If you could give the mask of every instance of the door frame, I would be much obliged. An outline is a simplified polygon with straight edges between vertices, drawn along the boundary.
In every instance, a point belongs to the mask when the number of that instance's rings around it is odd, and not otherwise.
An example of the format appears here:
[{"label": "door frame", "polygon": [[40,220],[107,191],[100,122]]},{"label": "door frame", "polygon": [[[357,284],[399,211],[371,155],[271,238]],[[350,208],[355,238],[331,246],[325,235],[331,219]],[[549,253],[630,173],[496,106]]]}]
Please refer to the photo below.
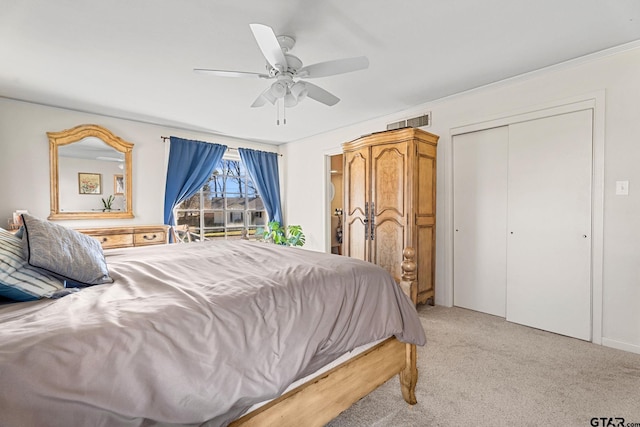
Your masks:
[{"label": "door frame", "polygon": [[324,207],[322,216],[324,220],[325,240],[325,253],[331,253],[331,187],[331,157],[337,155],[343,154],[342,147],[336,147],[324,151],[325,172],[324,187]]},{"label": "door frame", "polygon": [[452,140],[455,135],[541,118],[588,109],[593,111],[592,185],[591,274],[591,326],[592,334],[591,341],[596,344],[602,344],[603,290],[604,210],[604,159],[605,137],[605,89],[513,112],[479,120],[469,124],[451,128],[450,130],[447,160],[445,166],[444,202],[448,212],[444,219],[445,278],[444,289],[444,305],[451,307],[453,303],[453,160]]}]

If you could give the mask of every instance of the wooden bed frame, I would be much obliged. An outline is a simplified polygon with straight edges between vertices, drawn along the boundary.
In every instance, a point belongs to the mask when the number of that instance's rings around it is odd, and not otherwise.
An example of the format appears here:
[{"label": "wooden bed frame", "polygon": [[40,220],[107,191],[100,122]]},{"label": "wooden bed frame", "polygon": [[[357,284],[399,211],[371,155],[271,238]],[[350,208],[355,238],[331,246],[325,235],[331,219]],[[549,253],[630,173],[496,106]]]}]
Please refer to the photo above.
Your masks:
[{"label": "wooden bed frame", "polygon": [[[415,391],[418,375],[416,364],[416,346],[399,342],[395,337],[391,337],[353,358],[310,380],[231,423],[229,427],[300,426],[323,426],[349,407],[398,373],[403,397],[406,402],[412,405],[416,403]],[[417,292],[415,249],[405,247],[403,254],[401,288],[416,304]]]}]

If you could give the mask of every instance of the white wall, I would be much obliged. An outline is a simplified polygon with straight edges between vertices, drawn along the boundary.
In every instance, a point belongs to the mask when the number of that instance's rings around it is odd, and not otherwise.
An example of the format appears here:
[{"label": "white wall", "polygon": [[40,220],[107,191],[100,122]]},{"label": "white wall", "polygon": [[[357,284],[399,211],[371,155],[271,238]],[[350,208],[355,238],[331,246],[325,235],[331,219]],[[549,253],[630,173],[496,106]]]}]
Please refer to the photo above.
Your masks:
[{"label": "white wall", "polygon": [[[137,224],[163,224],[164,195],[166,171],[165,146],[160,137],[171,136],[224,144],[232,148],[243,147],[269,151],[277,151],[277,147],[202,133],[62,109],[13,100],[0,97],[0,184],[0,226],[6,228],[8,220],[16,209],[25,209],[35,216],[46,218],[50,212],[49,169],[49,145],[46,132],[65,130],[81,124],[96,124],[104,127],[123,139],[134,144],[132,169],[133,181],[133,211],[136,218],[116,220],[64,220],[61,224],[73,227],[86,227]],[[103,185],[110,195],[113,190],[113,175],[103,176]]]},{"label": "white wall", "polygon": [[[451,253],[450,224],[452,192],[451,181],[451,129],[458,127],[506,116],[585,97],[590,93],[605,90],[604,229],[603,265],[602,342],[607,345],[640,353],[640,252],[637,247],[640,239],[640,79],[640,46],[636,43],[506,81],[430,103],[396,114],[281,146],[286,164],[286,178],[284,184],[286,196],[286,217],[288,223],[301,223],[307,235],[307,248],[325,251],[327,235],[325,231],[325,154],[339,150],[341,144],[365,134],[386,129],[387,123],[432,111],[433,125],[427,130],[440,136],[438,152],[437,246],[436,257],[436,304],[450,304],[451,286]],[[616,180],[630,180],[630,196],[615,196]]]}]

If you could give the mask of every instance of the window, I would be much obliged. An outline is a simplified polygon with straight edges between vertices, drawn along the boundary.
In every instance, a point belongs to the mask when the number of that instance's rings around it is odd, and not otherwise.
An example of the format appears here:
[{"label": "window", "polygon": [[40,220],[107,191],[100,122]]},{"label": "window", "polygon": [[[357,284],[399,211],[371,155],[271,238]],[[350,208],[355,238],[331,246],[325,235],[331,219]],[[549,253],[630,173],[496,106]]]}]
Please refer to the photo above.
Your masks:
[{"label": "window", "polygon": [[187,224],[191,232],[198,235],[202,238],[213,239],[219,238],[230,239],[240,239],[245,232],[250,237],[254,235],[257,227],[264,227],[267,223],[267,215],[261,198],[258,194],[254,184],[241,161],[227,158],[223,158],[214,170],[210,178],[198,192],[178,205],[173,212],[178,225]]}]

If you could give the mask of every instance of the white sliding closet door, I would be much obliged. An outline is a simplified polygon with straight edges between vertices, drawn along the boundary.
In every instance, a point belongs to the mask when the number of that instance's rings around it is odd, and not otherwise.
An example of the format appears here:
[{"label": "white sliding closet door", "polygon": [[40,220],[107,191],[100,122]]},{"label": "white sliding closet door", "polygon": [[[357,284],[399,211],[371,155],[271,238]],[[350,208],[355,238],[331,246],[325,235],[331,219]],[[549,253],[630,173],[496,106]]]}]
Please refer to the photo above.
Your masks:
[{"label": "white sliding closet door", "polygon": [[591,215],[592,139],[592,109],[570,113],[509,125],[507,271],[507,320],[545,330],[586,340],[591,340]]},{"label": "white sliding closet door", "polygon": [[506,126],[453,136],[454,197],[454,305],[499,316],[505,317],[506,279],[507,185],[508,143],[508,128]]}]

